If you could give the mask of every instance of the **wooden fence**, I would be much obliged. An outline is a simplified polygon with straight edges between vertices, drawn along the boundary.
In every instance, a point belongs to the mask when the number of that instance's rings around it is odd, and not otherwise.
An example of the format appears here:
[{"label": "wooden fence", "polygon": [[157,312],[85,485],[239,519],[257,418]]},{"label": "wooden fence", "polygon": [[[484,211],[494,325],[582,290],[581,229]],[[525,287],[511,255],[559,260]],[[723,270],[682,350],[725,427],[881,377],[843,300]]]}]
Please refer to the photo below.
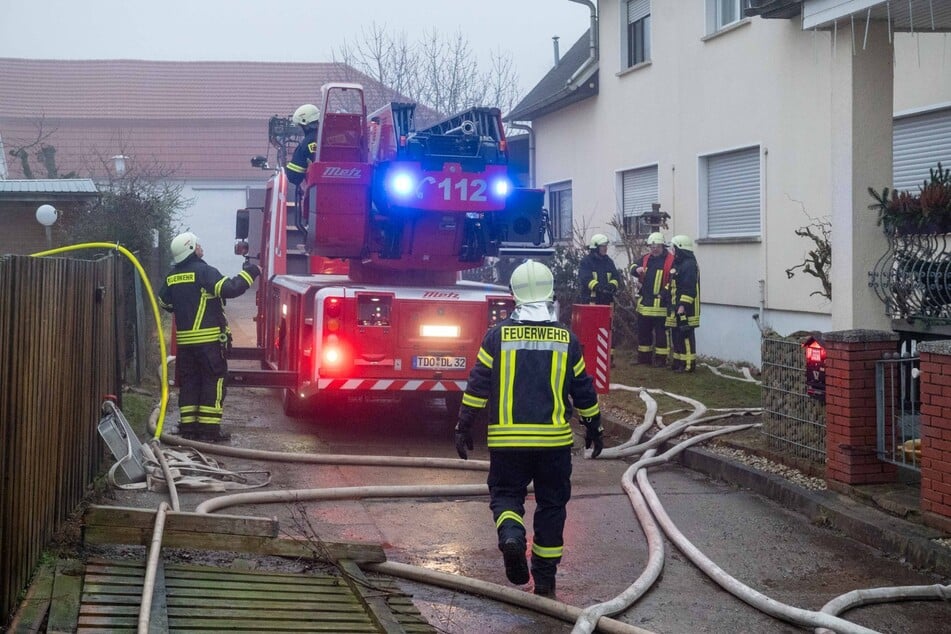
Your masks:
[{"label": "wooden fence", "polygon": [[123,341],[121,262],[113,255],[93,261],[53,257],[0,256],[0,630],[10,620],[19,592],[25,588],[50,538],[76,508],[105,463],[105,446],[97,432],[101,404],[106,394],[120,397]]}]

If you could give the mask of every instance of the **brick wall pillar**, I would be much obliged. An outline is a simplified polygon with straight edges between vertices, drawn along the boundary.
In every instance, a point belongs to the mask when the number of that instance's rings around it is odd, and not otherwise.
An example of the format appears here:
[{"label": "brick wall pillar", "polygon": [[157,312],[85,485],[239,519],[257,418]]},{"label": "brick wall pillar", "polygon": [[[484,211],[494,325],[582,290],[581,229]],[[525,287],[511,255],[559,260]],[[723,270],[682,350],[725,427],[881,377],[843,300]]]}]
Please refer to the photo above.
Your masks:
[{"label": "brick wall pillar", "polygon": [[871,330],[846,330],[823,334],[827,353],[826,366],[826,480],[833,489],[836,483],[851,485],[891,482],[896,479],[897,467],[893,464],[883,462],[877,458],[875,363],[887,352],[895,352],[898,336],[891,332]]},{"label": "brick wall pillar", "polygon": [[920,365],[921,463],[921,500],[923,521],[942,530],[951,530],[951,340],[919,343],[918,349],[921,359]]}]

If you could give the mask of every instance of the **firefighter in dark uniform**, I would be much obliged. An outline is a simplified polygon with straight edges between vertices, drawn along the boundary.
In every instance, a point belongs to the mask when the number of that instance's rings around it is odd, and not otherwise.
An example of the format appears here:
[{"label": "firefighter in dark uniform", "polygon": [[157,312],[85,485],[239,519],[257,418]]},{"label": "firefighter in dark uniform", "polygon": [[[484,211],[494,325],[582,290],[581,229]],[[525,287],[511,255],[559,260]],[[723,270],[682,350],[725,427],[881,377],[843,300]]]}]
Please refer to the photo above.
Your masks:
[{"label": "firefighter in dark uniform", "polygon": [[700,278],[698,265],[693,251],[694,247],[693,241],[687,235],[677,235],[672,238],[671,242],[674,249],[674,263],[671,279],[671,302],[666,323],[671,335],[673,360],[671,366],[674,372],[691,372],[695,370],[697,354],[696,349],[695,329],[700,326]]},{"label": "firefighter in dark uniform", "polygon": [[555,592],[555,575],[562,556],[566,506],[570,496],[572,429],[569,423],[574,407],[586,429],[585,447],[593,447],[592,457],[597,457],[603,448],[599,405],[592,378],[587,374],[579,341],[571,331],[555,320],[552,272],[544,265],[531,259],[513,270],[510,287],[518,305],[511,316],[486,334],[469,377],[456,428],[456,450],[464,460],[473,446],[471,428],[478,412],[488,407],[489,423],[487,437],[490,459],[488,481],[490,502],[508,580],[521,586],[529,581],[524,503],[529,483],[534,482],[535,505],[531,567],[535,594],[552,597]]},{"label": "firefighter in dark uniform", "polygon": [[301,127],[304,133],[304,137],[295,150],[291,160],[285,167],[285,172],[289,181],[298,186],[303,182],[308,166],[315,160],[316,148],[316,136],[319,123],[320,111],[314,104],[304,104],[297,109],[292,117],[292,121]]},{"label": "firefighter in dark uniform", "polygon": [[631,275],[640,279],[640,286],[635,309],[637,324],[637,352],[636,363],[642,365],[654,365],[658,367],[666,367],[668,359],[670,342],[667,329],[665,324],[670,303],[670,279],[673,266],[674,256],[666,247],[663,235],[659,231],[649,234],[646,242],[650,252],[644,255],[642,261],[631,265]]},{"label": "firefighter in dark uniform", "polygon": [[589,244],[589,253],[581,261],[579,268],[579,285],[581,289],[581,303],[604,305],[612,305],[616,294],[621,285],[621,280],[614,262],[607,254],[609,239],[605,234],[595,234]]},{"label": "firefighter in dark uniform", "polygon": [[179,392],[180,423],[178,432],[183,438],[212,441],[227,441],[231,435],[221,432],[222,407],[225,396],[225,380],[227,373],[226,353],[230,342],[230,333],[223,308],[225,299],[237,297],[246,292],[260,273],[260,268],[255,264],[246,262],[241,272],[232,278],[225,277],[219,271],[202,260],[203,251],[198,239],[193,233],[187,232],[175,237],[171,243],[171,256],[174,264],[159,292],[160,305],[165,310],[174,313],[177,345],[176,364],[180,383]]}]

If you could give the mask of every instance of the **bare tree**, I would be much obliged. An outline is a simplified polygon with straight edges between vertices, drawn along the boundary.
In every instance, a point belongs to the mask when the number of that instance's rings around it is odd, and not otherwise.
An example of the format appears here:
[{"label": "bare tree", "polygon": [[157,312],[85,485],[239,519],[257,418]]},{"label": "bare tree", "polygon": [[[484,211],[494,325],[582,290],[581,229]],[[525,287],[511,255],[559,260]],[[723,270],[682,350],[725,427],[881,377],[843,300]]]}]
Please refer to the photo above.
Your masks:
[{"label": "bare tree", "polygon": [[511,55],[500,50],[492,51],[489,69],[481,69],[477,58],[468,40],[460,30],[450,37],[434,29],[425,33],[418,41],[411,42],[404,31],[389,32],[384,25],[374,23],[363,30],[357,38],[347,41],[334,52],[334,61],[341,62],[415,102],[423,104],[447,116],[473,106],[495,106],[507,112],[519,99],[518,78]]},{"label": "bare tree", "polygon": [[60,174],[56,161],[56,147],[46,142],[55,134],[56,129],[46,130],[44,123],[44,118],[40,117],[34,124],[35,134],[31,137],[24,140],[13,139],[8,153],[19,161],[24,178],[32,179],[37,177],[30,158],[35,159],[43,168],[46,178],[56,179],[61,178],[76,178],[76,172],[71,172],[64,174]]}]

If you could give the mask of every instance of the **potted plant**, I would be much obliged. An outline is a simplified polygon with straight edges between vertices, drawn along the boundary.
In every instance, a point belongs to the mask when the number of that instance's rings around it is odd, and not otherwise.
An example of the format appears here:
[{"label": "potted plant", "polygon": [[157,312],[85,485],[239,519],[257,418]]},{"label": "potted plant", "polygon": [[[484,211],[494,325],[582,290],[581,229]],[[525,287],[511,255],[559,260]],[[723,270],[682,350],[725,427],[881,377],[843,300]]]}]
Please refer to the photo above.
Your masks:
[{"label": "potted plant", "polygon": [[877,221],[888,235],[935,234],[951,233],[951,169],[943,169],[940,161],[935,168],[930,169],[930,178],[925,180],[919,188],[919,193],[894,190],[885,187],[881,193],[870,187],[869,192],[876,203],[869,205],[869,209],[879,212]]}]

